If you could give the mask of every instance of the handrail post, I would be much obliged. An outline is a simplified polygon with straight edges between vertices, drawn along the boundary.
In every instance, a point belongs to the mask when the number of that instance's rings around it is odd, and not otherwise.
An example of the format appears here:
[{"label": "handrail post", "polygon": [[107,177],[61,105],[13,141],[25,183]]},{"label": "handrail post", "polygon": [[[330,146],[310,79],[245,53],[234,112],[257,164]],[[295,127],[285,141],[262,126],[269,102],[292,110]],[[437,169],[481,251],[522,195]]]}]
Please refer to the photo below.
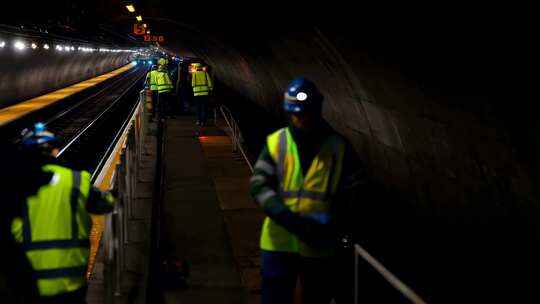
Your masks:
[{"label": "handrail post", "polygon": [[358,304],[359,302],[358,296],[359,276],[359,268],[358,270],[359,264],[359,255],[355,245],[354,252],[355,252],[354,257],[354,263],[355,267],[354,272],[354,304]]},{"label": "handrail post", "polygon": [[237,152],[238,148],[237,143],[236,137],[237,139],[237,126],[235,121],[231,118],[232,123],[233,127],[232,131],[233,137],[232,143],[233,145],[233,152]]}]

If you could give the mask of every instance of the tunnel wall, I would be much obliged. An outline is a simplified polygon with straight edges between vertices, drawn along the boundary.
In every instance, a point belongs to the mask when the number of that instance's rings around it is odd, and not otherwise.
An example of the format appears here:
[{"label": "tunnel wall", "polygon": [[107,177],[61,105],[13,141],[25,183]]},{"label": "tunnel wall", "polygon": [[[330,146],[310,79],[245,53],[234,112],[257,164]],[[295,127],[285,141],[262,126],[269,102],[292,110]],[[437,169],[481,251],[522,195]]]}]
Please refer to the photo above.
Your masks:
[{"label": "tunnel wall", "polygon": [[26,50],[18,54],[7,49],[0,51],[0,93],[0,107],[2,107],[56,90],[95,76],[105,73],[120,67],[130,61],[130,53],[91,53],[46,51],[42,50],[38,51]]},{"label": "tunnel wall", "polygon": [[[509,112],[501,111],[496,103],[485,96],[451,95],[432,90],[394,64],[378,56],[363,37],[354,31],[338,33],[324,28],[312,28],[296,32],[263,32],[249,38],[236,35],[211,34],[200,40],[201,34],[182,36],[183,44],[178,50],[188,49],[212,65],[217,78],[236,91],[239,95],[256,104],[284,123],[280,108],[283,90],[293,77],[303,75],[315,81],[325,96],[324,117],[339,132],[349,139],[365,166],[370,185],[356,207],[355,222],[359,242],[429,300],[439,303],[450,303],[484,299],[503,300],[505,295],[514,300],[532,295],[529,278],[539,269],[536,256],[539,232],[537,193],[529,164],[519,156],[515,146],[514,135],[505,123]],[[459,90],[460,80],[458,76],[445,85]],[[463,78],[471,71],[463,70]]]},{"label": "tunnel wall", "polygon": [[[415,81],[403,77],[394,67],[379,62],[353,43],[340,41],[316,30],[310,33],[284,36],[261,43],[252,54],[238,51],[242,46],[204,48],[198,54],[213,66],[216,76],[230,86],[277,117],[280,112],[282,91],[293,77],[303,74],[317,83],[325,96],[324,116],[331,125],[350,140],[361,157],[371,169],[370,174],[381,175],[378,179],[389,187],[417,201],[422,201],[439,213],[447,214],[441,209],[474,208],[474,202],[488,198],[499,202],[509,197],[531,202],[535,196],[527,165],[519,159],[510,134],[489,104],[482,104],[483,100],[462,100],[445,96],[428,95]],[[460,207],[453,203],[460,201]]]}]

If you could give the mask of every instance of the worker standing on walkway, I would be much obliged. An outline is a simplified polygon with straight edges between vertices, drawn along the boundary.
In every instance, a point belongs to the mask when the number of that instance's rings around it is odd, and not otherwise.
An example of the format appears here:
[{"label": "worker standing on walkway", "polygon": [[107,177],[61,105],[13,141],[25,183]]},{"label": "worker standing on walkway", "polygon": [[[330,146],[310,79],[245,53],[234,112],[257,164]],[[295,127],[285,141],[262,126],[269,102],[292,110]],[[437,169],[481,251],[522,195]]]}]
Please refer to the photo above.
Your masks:
[{"label": "worker standing on walkway", "polygon": [[89,213],[98,214],[104,214],[113,211],[113,198],[110,193],[100,191],[92,186],[89,173],[85,171],[76,171],[56,164],[55,157],[59,151],[54,134],[47,131],[42,123],[37,123],[32,130],[25,129],[21,143],[24,149],[34,153],[42,165],[42,170],[47,176],[47,182],[39,188],[36,194],[28,196],[21,208],[20,216],[15,217],[11,226],[11,231],[16,241],[22,246],[32,266],[37,282],[40,298],[39,303],[85,303],[87,270],[89,258],[89,235],[91,226]]},{"label": "worker standing on walkway", "polygon": [[155,118],[157,111],[156,109],[157,105],[158,95],[157,76],[156,78],[158,71],[157,72],[157,67],[156,65],[152,65],[151,69],[146,76],[145,85],[146,88],[150,89],[152,96],[152,118]]},{"label": "worker standing on walkway", "polygon": [[159,115],[162,122],[171,113],[172,99],[173,98],[172,93],[174,89],[171,77],[168,70],[168,60],[164,58],[160,58],[158,62],[159,63],[158,72],[156,76],[157,87],[158,93],[158,99]]},{"label": "worker standing on walkway", "polygon": [[213,90],[213,83],[211,78],[208,72],[204,69],[200,63],[195,63],[196,71],[192,73],[192,85],[197,115],[197,120],[196,125],[205,126],[208,113],[209,100]]},{"label": "worker standing on walkway", "polygon": [[[302,295],[303,303],[315,304],[320,303],[328,304],[336,295],[336,281],[340,280],[334,257],[344,219],[342,214],[348,204],[354,202],[358,187],[363,184],[361,167],[353,150],[344,138],[331,129],[322,117],[322,105],[323,97],[313,82],[302,78],[298,78],[291,82],[285,94],[283,105],[290,118],[290,125],[275,132],[267,137],[266,144],[254,167],[254,174],[250,182],[250,191],[267,216],[263,225],[260,242],[262,261],[262,304],[287,304],[293,302],[296,280],[299,275],[302,285]],[[342,303],[348,303],[345,299]]]}]

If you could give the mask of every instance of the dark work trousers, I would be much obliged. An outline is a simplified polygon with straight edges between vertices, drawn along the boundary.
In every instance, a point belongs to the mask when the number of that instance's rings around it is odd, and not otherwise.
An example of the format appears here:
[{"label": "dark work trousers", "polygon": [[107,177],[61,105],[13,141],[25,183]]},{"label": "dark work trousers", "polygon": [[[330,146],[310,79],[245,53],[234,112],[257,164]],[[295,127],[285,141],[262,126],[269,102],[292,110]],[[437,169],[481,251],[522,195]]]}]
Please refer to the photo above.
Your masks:
[{"label": "dark work trousers", "polygon": [[54,296],[46,297],[41,297],[36,303],[43,304],[86,304],[86,300],[87,286],[82,288],[75,291],[62,294]]},{"label": "dark work trousers", "polygon": [[176,116],[179,112],[179,100],[177,96],[171,93],[170,95],[168,107],[168,111],[167,112],[168,116],[172,116],[172,117]]},{"label": "dark work trousers", "polygon": [[171,101],[170,101],[173,97],[171,93],[169,92],[163,92],[165,93],[158,94],[158,99],[159,115],[160,119],[164,119],[171,114],[170,113]]},{"label": "dark work trousers", "polygon": [[156,117],[156,116],[158,112],[157,105],[158,107],[158,92],[157,90],[153,90],[151,91],[152,95],[152,117]]},{"label": "dark work trousers", "polygon": [[189,112],[189,99],[188,94],[186,89],[180,89],[178,93],[178,100],[180,114],[181,113]]},{"label": "dark work trousers", "polygon": [[184,98],[182,95],[182,91],[178,91],[176,97],[176,105],[177,109],[176,110],[178,114],[183,113],[185,110],[184,102]]},{"label": "dark work trousers", "polygon": [[336,278],[333,269],[335,258],[318,258],[302,257],[296,253],[280,252],[261,251],[262,263],[262,291],[261,304],[292,304],[294,299],[295,290],[297,278],[300,277],[302,289],[302,304],[329,304],[335,292],[335,286]]},{"label": "dark work trousers", "polygon": [[205,126],[207,118],[208,114],[208,109],[209,97],[208,95],[204,95],[202,96],[194,96],[195,106],[196,104],[197,121]]}]

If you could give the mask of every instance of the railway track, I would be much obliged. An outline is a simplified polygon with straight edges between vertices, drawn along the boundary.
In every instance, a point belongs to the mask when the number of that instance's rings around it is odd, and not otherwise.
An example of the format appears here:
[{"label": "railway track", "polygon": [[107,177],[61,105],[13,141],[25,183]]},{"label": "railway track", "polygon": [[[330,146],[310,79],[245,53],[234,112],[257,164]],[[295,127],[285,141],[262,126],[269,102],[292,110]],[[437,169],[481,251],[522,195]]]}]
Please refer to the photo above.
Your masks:
[{"label": "railway track", "polygon": [[136,67],[110,80],[104,85],[74,97],[68,97],[72,100],[55,107],[34,113],[28,117],[24,117],[1,128],[0,135],[4,138],[10,138],[12,142],[17,142],[20,130],[38,121],[44,122],[49,130],[57,135],[61,147],[58,158],[59,162],[75,169],[88,171],[92,173],[97,170],[101,161],[112,142],[137,103],[139,92],[147,69]]}]

